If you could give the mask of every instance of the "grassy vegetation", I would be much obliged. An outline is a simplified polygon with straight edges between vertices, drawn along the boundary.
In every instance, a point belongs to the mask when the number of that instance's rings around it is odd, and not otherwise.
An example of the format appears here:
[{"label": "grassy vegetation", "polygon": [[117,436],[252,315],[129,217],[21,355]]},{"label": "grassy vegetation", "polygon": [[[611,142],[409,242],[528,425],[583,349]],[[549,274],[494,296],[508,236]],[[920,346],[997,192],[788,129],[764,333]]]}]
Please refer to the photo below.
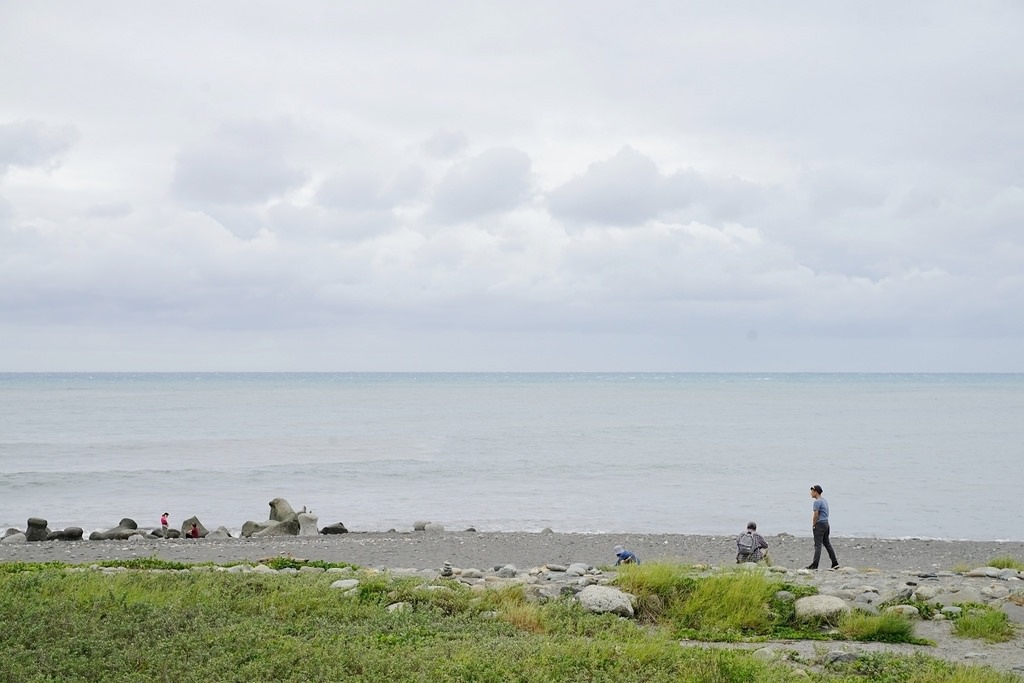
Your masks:
[{"label": "grassy vegetation", "polygon": [[1010,640],[1015,636],[1014,626],[1009,620],[1005,612],[985,606],[977,605],[964,606],[960,615],[954,619],[954,633],[961,637],[985,640],[989,642],[1005,642]]},{"label": "grassy vegetation", "polygon": [[892,613],[884,613],[877,615],[868,614],[860,612],[852,612],[845,615],[841,620],[838,627],[839,634],[844,638],[850,640],[897,643],[906,642],[919,642],[914,635],[913,621],[901,615]]},{"label": "grassy vegetation", "polygon": [[[633,620],[587,613],[572,599],[531,602],[521,585],[480,592],[452,580],[431,582],[358,572],[360,584],[351,596],[328,587],[337,574],[303,573],[288,577],[249,573],[142,571],[70,571],[51,564],[0,566],[0,681],[48,681],[493,681],[744,682],[792,681],[792,669],[786,662],[761,662],[742,650],[679,647],[680,633],[720,640],[773,637],[781,632],[821,637],[819,630],[794,625],[791,603],[776,596],[780,588],[806,595],[808,588],[784,585],[755,570],[700,576],[684,567],[645,565],[620,573],[620,585],[638,596],[639,616]],[[924,658],[910,666],[902,657],[886,656],[816,669],[813,680],[966,683],[1008,683],[1016,678]],[[897,633],[899,623],[856,624],[862,637]],[[178,568],[146,560],[139,567],[150,570]],[[386,609],[403,602],[405,609]]]},{"label": "grassy vegetation", "polygon": [[1011,556],[1001,556],[991,559],[989,562],[989,566],[1001,569],[1014,569],[1018,571],[1024,571],[1024,562]]}]

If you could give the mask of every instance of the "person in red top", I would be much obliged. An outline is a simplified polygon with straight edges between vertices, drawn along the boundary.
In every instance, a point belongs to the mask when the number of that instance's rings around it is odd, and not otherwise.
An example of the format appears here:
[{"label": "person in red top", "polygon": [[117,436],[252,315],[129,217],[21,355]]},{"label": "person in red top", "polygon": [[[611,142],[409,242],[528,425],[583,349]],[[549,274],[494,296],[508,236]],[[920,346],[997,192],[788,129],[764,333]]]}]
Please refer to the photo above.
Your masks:
[{"label": "person in red top", "polygon": [[166,512],[161,515],[160,520],[161,527],[162,531],[162,538],[168,538],[169,513]]},{"label": "person in red top", "polygon": [[191,527],[188,533],[190,538],[197,539],[200,537],[200,532],[198,528],[197,523],[193,522]]}]

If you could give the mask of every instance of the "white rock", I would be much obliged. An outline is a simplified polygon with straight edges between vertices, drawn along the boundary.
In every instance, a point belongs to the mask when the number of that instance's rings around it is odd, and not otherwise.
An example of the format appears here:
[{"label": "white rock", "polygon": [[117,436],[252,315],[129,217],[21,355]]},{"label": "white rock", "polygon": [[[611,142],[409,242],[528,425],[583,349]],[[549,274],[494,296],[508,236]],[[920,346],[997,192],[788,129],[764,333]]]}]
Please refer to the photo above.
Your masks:
[{"label": "white rock", "polygon": [[801,620],[823,620],[830,621],[851,610],[850,606],[844,601],[838,597],[825,595],[813,595],[798,599],[794,605],[796,617]]},{"label": "white rock", "polygon": [[585,610],[594,613],[612,613],[631,618],[634,614],[631,595],[615,588],[604,586],[592,585],[585,588],[576,595],[576,599]]}]

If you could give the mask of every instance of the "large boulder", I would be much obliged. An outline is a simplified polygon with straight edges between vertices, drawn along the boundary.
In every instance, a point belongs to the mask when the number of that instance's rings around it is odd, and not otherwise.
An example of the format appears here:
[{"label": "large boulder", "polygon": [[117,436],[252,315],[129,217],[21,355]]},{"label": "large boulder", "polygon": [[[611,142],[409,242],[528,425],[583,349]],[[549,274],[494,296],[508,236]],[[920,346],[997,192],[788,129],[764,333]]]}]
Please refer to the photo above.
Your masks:
[{"label": "large boulder", "polygon": [[199,534],[200,538],[204,538],[208,535],[208,531],[199,520],[196,516],[192,516],[183,522],[180,531],[182,537],[189,538],[189,532],[194,522],[196,524],[199,530]]},{"label": "large boulder", "polygon": [[592,585],[586,587],[576,595],[576,599],[586,611],[596,613],[611,613],[626,617],[632,617],[634,613],[631,595],[616,588],[597,585]]},{"label": "large boulder", "polygon": [[254,538],[258,537],[289,536],[295,536],[299,535],[300,528],[298,519],[294,515],[291,519],[284,521],[274,523],[270,526],[252,534]]},{"label": "large boulder", "polygon": [[214,539],[227,539],[232,538],[230,531],[224,526],[220,526],[215,530],[208,533],[207,538]]},{"label": "large boulder", "polygon": [[270,501],[270,520],[281,522],[295,516],[295,512],[289,503],[283,498],[277,497]]},{"label": "large boulder", "polygon": [[301,512],[296,515],[299,526],[298,536],[315,536],[319,534],[317,526],[318,521],[318,517],[311,512]]},{"label": "large boulder", "polygon": [[14,529],[14,533],[6,533],[0,541],[0,543],[13,544],[25,543],[27,540],[25,534]]},{"label": "large boulder", "polygon": [[844,614],[850,612],[852,608],[841,598],[829,595],[813,595],[800,598],[794,604],[796,618],[801,621],[816,621],[833,624]]},{"label": "large boulder", "polygon": [[127,518],[123,518],[119,523],[117,527],[103,531],[95,531],[90,534],[89,540],[125,540],[133,536],[141,533],[138,529],[137,525],[134,520]]},{"label": "large boulder", "polygon": [[329,535],[330,534],[344,534],[349,532],[342,522],[338,522],[333,524],[325,526],[320,531],[321,534]]},{"label": "large boulder", "polygon": [[57,530],[51,531],[48,535],[47,540],[72,541],[78,541],[82,540],[84,532],[82,528],[78,527],[68,527],[62,530]]},{"label": "large boulder", "polygon": [[40,518],[30,517],[27,521],[26,540],[31,542],[38,541],[46,541],[50,532],[48,525],[47,520]]},{"label": "large boulder", "polygon": [[265,521],[247,521],[242,525],[241,536],[247,538],[252,536],[256,533],[280,523],[269,520]]}]

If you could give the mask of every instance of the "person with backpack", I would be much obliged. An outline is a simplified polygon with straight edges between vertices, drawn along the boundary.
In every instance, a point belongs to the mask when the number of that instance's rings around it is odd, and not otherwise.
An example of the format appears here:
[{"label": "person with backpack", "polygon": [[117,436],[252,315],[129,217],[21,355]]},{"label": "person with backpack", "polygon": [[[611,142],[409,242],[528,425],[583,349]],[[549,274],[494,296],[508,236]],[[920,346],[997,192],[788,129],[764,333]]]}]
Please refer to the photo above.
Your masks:
[{"label": "person with backpack", "polygon": [[750,562],[757,563],[763,560],[768,561],[767,552],[768,545],[764,538],[760,534],[756,533],[757,525],[753,520],[747,523],[746,531],[737,536],[737,553],[736,562],[739,564]]}]

